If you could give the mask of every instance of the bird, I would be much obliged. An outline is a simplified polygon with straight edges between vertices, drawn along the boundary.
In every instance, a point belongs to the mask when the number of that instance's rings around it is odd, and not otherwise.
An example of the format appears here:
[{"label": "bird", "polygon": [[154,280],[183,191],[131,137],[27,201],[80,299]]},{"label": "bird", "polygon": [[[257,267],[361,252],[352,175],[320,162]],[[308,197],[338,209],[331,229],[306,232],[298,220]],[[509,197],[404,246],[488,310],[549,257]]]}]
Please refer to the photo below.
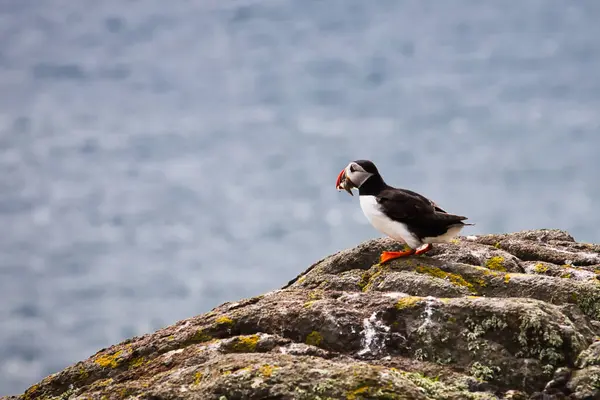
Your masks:
[{"label": "bird", "polygon": [[356,160],[350,162],[338,175],[336,185],[337,191],[344,190],[353,196],[352,189],[358,189],[360,205],[365,216],[374,228],[389,237],[408,246],[404,251],[383,251],[380,256],[380,264],[386,263],[397,258],[423,254],[432,249],[432,244],[449,242],[453,238],[457,236],[465,226],[474,224],[464,222],[468,217],[448,213],[434,202],[423,195],[407,189],[392,187],[386,183],[373,162],[369,160]]}]

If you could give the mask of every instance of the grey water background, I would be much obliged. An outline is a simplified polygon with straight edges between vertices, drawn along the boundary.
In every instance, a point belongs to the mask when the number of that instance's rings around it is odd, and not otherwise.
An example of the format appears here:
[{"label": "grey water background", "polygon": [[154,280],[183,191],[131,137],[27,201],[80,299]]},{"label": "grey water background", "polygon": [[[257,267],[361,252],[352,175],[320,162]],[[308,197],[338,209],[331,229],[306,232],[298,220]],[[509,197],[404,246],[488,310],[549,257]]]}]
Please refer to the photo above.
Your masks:
[{"label": "grey water background", "polygon": [[130,336],[144,334],[223,303],[277,289],[320,257],[380,235],[366,223],[356,199],[333,189],[336,175],[351,159],[372,158],[390,184],[411,188],[428,196],[450,211],[468,216],[476,225],[463,233],[480,234],[547,227],[566,229],[581,241],[599,242],[600,169],[600,2],[539,0],[512,2],[457,0],[332,0],[72,1],[0,0],[0,394],[19,393],[43,377]]}]

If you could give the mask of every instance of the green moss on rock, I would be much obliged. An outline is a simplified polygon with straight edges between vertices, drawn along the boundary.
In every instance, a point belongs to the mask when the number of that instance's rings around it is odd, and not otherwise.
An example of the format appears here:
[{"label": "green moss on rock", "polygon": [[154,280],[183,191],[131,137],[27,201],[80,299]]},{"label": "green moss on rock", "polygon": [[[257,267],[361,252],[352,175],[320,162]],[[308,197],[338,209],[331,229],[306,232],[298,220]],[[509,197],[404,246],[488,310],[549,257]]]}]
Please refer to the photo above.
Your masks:
[{"label": "green moss on rock", "polygon": [[197,330],[191,338],[191,342],[196,343],[200,343],[207,342],[213,340],[213,338],[202,329],[197,329]]},{"label": "green moss on rock", "polygon": [[496,366],[487,366],[479,362],[474,362],[471,366],[470,370],[470,374],[474,377],[482,381],[490,381],[494,379],[496,375],[501,371],[500,367]]},{"label": "green moss on rock", "polygon": [[315,346],[319,346],[323,340],[323,339],[322,335],[318,332],[316,331],[312,331],[307,337],[305,341],[306,343],[307,344]]},{"label": "green moss on rock", "polygon": [[362,273],[360,279],[358,283],[358,287],[359,287],[361,291],[366,291],[366,288],[371,278],[371,273],[369,270]]},{"label": "green moss on rock", "polygon": [[596,287],[585,287],[580,289],[578,293],[573,292],[571,295],[572,299],[578,306],[581,309],[583,313],[596,320],[600,320],[600,288]]}]

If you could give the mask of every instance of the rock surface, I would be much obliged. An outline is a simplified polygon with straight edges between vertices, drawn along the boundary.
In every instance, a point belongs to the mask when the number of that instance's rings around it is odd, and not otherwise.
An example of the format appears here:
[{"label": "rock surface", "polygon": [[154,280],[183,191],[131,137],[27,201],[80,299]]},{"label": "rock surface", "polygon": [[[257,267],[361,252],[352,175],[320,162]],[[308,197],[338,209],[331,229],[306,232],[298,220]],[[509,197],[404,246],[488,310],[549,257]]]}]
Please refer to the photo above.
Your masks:
[{"label": "rock surface", "polygon": [[15,399],[182,399],[489,399],[600,399],[600,245],[577,243],[568,233],[556,230],[538,230],[507,234],[462,237],[447,245],[437,245],[428,254],[395,260],[383,266],[377,263],[381,251],[401,248],[388,239],[372,240],[322,259],[282,289],[260,296],[222,305],[205,314],[182,321],[154,333],[122,342],[37,383]]}]

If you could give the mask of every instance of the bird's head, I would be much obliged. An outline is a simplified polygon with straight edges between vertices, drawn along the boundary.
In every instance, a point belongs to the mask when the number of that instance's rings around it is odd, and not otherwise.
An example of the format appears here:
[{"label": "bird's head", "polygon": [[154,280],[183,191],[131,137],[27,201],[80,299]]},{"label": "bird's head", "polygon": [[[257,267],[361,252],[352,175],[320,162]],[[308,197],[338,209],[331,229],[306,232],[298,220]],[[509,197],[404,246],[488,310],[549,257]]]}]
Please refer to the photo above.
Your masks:
[{"label": "bird's head", "polygon": [[359,188],[371,177],[375,175],[380,175],[374,163],[368,160],[356,160],[349,163],[339,174],[337,178],[336,185],[336,190],[346,190],[351,195],[353,195],[352,190],[354,188]]}]

